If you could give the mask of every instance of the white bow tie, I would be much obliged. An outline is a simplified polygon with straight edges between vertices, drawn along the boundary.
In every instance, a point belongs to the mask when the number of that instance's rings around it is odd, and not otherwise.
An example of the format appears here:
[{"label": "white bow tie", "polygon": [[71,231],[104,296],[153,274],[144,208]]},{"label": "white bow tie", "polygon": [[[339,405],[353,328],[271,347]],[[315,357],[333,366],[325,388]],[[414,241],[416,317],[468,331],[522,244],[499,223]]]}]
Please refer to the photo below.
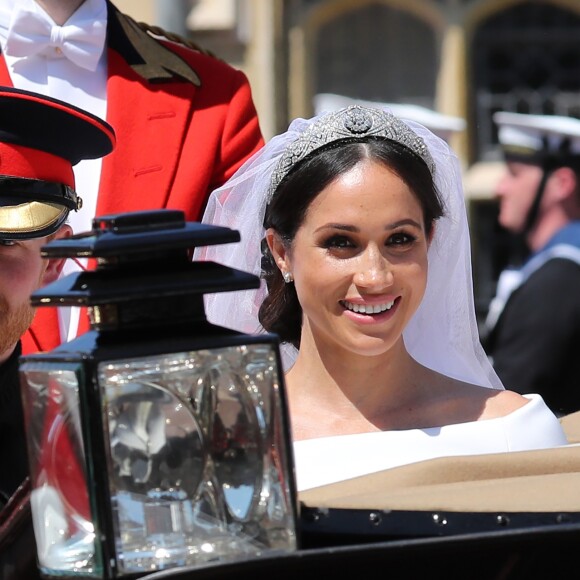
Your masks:
[{"label": "white bow tie", "polygon": [[50,46],[60,51],[71,61],[81,67],[92,71],[96,70],[100,57],[103,51],[106,35],[106,19],[82,18],[71,24],[59,26],[51,22],[47,16],[21,7],[13,17],[8,32],[5,50],[8,55],[18,57],[25,57],[40,53]]}]

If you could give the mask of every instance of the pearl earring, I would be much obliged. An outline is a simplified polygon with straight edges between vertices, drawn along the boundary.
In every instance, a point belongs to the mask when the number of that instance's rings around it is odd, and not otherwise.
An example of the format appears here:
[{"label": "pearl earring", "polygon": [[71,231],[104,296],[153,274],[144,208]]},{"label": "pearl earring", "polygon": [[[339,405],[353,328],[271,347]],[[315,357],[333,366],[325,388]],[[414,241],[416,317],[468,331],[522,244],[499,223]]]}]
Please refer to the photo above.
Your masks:
[{"label": "pearl earring", "polygon": [[283,273],[283,278],[286,284],[293,282],[293,279],[294,281],[292,274],[289,272],[287,271]]}]

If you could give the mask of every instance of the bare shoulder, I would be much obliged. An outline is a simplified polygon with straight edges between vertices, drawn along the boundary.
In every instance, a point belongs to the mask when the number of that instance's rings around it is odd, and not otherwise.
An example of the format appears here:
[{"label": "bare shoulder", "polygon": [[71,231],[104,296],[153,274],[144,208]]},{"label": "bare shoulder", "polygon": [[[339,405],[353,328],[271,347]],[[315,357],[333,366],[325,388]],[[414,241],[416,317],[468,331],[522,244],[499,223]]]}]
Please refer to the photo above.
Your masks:
[{"label": "bare shoulder", "polygon": [[430,392],[433,397],[434,405],[429,407],[429,412],[438,414],[439,424],[451,424],[498,418],[507,416],[530,403],[530,399],[523,396],[513,391],[495,389],[462,381],[457,379],[435,373],[429,377]]},{"label": "bare shoulder", "polygon": [[481,420],[497,418],[506,416],[523,407],[531,400],[513,391],[494,389],[460,381],[455,379],[447,379],[445,392],[457,401],[455,411],[460,415],[464,415],[471,418],[468,420]]}]

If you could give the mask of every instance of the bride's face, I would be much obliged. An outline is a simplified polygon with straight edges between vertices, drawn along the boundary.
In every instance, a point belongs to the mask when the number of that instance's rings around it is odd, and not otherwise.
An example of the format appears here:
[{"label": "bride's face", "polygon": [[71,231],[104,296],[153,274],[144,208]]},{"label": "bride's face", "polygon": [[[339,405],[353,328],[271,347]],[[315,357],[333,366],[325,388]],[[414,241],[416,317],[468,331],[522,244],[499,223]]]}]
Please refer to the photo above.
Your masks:
[{"label": "bride's face", "polygon": [[293,274],[297,294],[303,309],[303,332],[311,332],[319,348],[336,347],[367,356],[382,354],[398,342],[404,329],[423,298],[427,279],[427,254],[429,241],[425,226],[422,207],[416,196],[398,176],[382,164],[365,159],[323,189],[310,206],[289,251],[283,256],[285,268]]}]

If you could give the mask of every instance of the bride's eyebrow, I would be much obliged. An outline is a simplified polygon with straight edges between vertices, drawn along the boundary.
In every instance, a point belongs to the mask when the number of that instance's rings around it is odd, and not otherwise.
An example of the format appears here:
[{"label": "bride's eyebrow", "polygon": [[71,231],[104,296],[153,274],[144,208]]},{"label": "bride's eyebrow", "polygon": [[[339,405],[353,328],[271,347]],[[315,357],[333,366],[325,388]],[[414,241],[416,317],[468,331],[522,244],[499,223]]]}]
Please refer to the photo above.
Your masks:
[{"label": "bride's eyebrow", "polygon": [[[357,233],[360,232],[360,228],[356,227],[356,226],[338,223],[328,223],[321,226],[315,230],[315,233],[328,229],[339,230],[347,232]],[[411,219],[403,219],[395,222],[391,223],[385,225],[385,230],[394,229],[403,226],[410,226],[421,229],[422,225],[415,220]]]},{"label": "bride's eyebrow", "polygon": [[408,218],[409,219],[404,219],[387,225],[387,228],[390,229],[399,227],[407,225],[412,227],[421,228],[422,226],[423,225],[415,220]]},{"label": "bride's eyebrow", "polygon": [[328,229],[339,230],[356,233],[360,231],[360,228],[352,225],[343,224],[337,223],[328,223],[318,227],[315,231],[315,233]]}]

